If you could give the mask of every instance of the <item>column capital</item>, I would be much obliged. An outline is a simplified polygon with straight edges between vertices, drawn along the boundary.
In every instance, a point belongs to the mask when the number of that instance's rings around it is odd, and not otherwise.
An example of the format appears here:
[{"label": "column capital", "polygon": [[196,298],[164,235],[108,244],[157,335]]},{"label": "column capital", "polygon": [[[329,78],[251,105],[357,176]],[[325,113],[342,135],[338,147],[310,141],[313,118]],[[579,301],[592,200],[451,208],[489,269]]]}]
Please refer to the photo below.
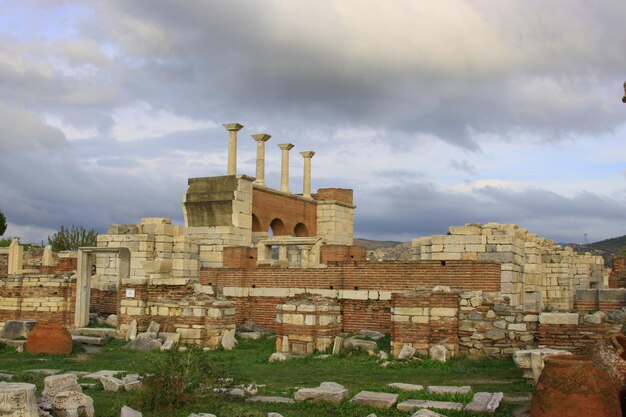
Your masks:
[{"label": "column capital", "polygon": [[244,126],[238,123],[226,123],[222,125],[229,131],[234,131],[236,132],[243,128]]},{"label": "column capital", "polygon": [[260,142],[264,142],[268,141],[271,137],[271,135],[264,133],[259,133],[255,134],[252,134],[251,136],[255,141]]},{"label": "column capital", "polygon": [[296,145],[289,143],[284,143],[282,144],[278,144],[277,146],[282,150],[290,150]]},{"label": "column capital", "polygon": [[300,156],[301,154],[303,158],[312,158],[315,154],[315,152],[313,151],[304,151],[300,152]]}]

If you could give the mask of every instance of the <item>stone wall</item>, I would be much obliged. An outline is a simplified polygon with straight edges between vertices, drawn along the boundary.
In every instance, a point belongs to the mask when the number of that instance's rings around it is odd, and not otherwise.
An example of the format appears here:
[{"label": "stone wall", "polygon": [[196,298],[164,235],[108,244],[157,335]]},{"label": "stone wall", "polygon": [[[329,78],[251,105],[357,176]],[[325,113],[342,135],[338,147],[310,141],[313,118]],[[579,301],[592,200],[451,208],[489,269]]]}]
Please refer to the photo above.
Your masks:
[{"label": "stone wall", "polygon": [[561,248],[554,242],[529,233],[516,225],[488,223],[486,224],[467,224],[463,226],[451,226],[447,235],[439,235],[413,240],[414,259],[423,260],[478,260],[498,262],[501,266],[501,277],[502,293],[510,298],[512,306],[520,310],[538,312],[546,307],[567,310],[571,310],[574,305],[574,294],[577,289],[599,288],[604,285],[604,260],[588,253],[576,255],[571,248]]},{"label": "stone wall", "polygon": [[447,261],[442,265],[442,261],[387,261],[375,263],[364,261],[329,263],[327,267],[314,269],[260,267],[254,268],[209,268],[200,271],[200,282],[204,285],[221,288],[224,295],[233,299],[237,306],[237,316],[238,324],[248,320],[273,328],[276,304],[291,296],[308,292],[339,300],[344,306],[344,331],[359,331],[365,323],[368,329],[386,332],[391,331],[390,312],[392,294],[409,291],[417,287],[432,288],[438,285],[475,290],[485,289],[496,293],[499,289],[500,269],[498,264],[488,262]]},{"label": "stone wall", "polygon": [[118,314],[118,294],[117,290],[102,290],[95,288],[91,288],[90,293],[90,312],[103,315]]},{"label": "stone wall", "polygon": [[626,257],[622,256],[612,258],[612,269],[609,278],[609,288],[626,288]]},{"label": "stone wall", "polygon": [[4,284],[0,286],[0,325],[9,320],[23,320],[27,319],[34,320],[59,322],[68,325],[72,324],[75,304],[75,293],[76,281],[67,277],[50,275],[16,275],[3,279]]},{"label": "stone wall", "polygon": [[626,307],[626,288],[616,288],[614,289],[601,289],[579,290],[576,291],[576,311],[583,313],[598,311],[603,311],[608,312],[615,311],[619,311]]},{"label": "stone wall", "polygon": [[1,280],[7,277],[8,273],[8,248],[0,248],[0,280]]}]

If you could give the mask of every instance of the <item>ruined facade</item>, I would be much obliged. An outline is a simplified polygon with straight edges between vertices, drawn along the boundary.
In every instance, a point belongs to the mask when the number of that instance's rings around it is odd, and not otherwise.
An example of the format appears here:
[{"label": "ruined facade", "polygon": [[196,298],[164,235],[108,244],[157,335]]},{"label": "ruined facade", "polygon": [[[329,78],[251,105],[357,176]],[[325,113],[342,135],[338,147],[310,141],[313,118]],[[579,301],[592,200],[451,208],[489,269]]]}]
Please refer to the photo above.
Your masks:
[{"label": "ruined facade", "polygon": [[[240,175],[236,167],[236,146],[240,124],[226,124],[229,136],[228,170],[225,176],[190,179],[183,199],[184,225],[175,225],[167,218],[142,218],[138,223],[110,225],[106,234],[99,235],[96,248],[82,248],[71,266],[58,255],[33,269],[23,267],[25,256],[14,246],[7,275],[0,275],[0,326],[5,320],[21,318],[53,319],[71,326],[85,326],[90,312],[118,315],[118,334],[123,335],[134,320],[143,331],[153,319],[161,324],[163,332],[179,332],[182,343],[217,347],[223,334],[248,321],[278,332],[277,350],[289,353],[307,353],[328,348],[335,334],[366,329],[391,334],[393,354],[407,344],[424,353],[435,344],[445,345],[452,354],[505,355],[515,350],[570,343],[572,350],[585,350],[608,332],[620,331],[610,316],[587,318],[595,310],[620,311],[626,304],[623,290],[605,288],[608,283],[619,286],[623,275],[607,275],[601,258],[573,252],[516,226],[492,224],[451,227],[447,235],[420,238],[413,241],[414,261],[367,261],[365,248],[353,246],[354,210],[352,190],[328,188],[311,192],[311,151],[301,152],[304,164],[302,193],[292,194],[289,182],[289,143],[279,145],[282,156],[280,189],[269,188],[264,179],[265,148],[269,134],[251,135],[257,143],[256,177]],[[62,274],[69,267],[76,274]],[[552,313],[544,310],[560,310],[568,313]]]}]

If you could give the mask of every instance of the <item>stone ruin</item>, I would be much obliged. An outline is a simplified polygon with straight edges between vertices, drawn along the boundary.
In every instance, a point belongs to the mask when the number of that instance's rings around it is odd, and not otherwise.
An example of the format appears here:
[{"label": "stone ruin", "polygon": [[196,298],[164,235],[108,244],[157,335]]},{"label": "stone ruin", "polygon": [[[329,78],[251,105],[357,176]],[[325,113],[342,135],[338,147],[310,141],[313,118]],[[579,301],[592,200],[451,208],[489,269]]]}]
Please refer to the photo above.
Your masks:
[{"label": "stone ruin", "polygon": [[626,299],[625,285],[624,263],[617,259],[613,272],[606,269],[601,257],[576,253],[515,225],[471,224],[450,227],[447,234],[413,240],[414,260],[369,262],[365,248],[353,246],[354,211],[352,190],[333,188],[311,190],[312,151],[303,152],[303,192],[292,193],[289,181],[291,143],[278,144],[282,156],[280,188],[272,188],[265,182],[265,147],[270,134],[252,134],[257,144],[256,176],[237,173],[237,136],[243,125],[225,124],[229,137],[227,175],[190,179],[182,202],[184,225],[174,225],[168,218],[145,218],[136,223],[111,225],[106,233],[98,236],[97,247],[80,249],[76,254],[56,254],[47,249],[33,257],[16,242],[0,253],[0,325],[12,320],[53,320],[67,325],[76,333],[90,322],[90,314],[117,315],[114,332],[121,338],[136,324],[138,332],[145,332],[152,321],[159,323],[163,332],[179,334],[181,344],[218,348],[226,337],[231,337],[236,327],[251,322],[278,333],[277,352],[303,354],[330,349],[337,335],[368,330],[390,334],[392,353],[398,356],[405,345],[424,355],[439,345],[453,356],[459,354],[500,356],[540,347],[563,349],[576,353],[586,352],[609,333],[620,331]]}]

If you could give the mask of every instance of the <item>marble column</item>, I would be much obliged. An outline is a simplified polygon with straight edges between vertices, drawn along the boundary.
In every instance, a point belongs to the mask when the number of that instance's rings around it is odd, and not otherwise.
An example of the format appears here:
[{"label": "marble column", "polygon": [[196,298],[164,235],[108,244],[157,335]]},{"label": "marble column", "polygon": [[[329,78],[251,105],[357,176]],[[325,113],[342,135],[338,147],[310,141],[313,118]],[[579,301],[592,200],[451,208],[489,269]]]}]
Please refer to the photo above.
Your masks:
[{"label": "marble column", "polygon": [[253,139],[257,142],[257,148],[256,171],[256,184],[260,185],[265,186],[265,144],[271,137],[271,135],[262,133],[251,135]]},{"label": "marble column", "polygon": [[304,159],[303,187],[303,197],[308,198],[312,198],[311,191],[311,160],[315,153],[314,151],[305,151],[300,153]]},{"label": "marble column", "polygon": [[237,155],[237,132],[244,127],[242,124],[236,123],[227,123],[222,125],[227,129],[229,133],[228,152],[228,158],[227,175],[236,175]]},{"label": "marble column", "polygon": [[283,144],[278,144],[278,147],[282,150],[281,169],[281,187],[280,189],[282,192],[289,193],[289,151],[295,146],[290,143],[285,143]]}]

